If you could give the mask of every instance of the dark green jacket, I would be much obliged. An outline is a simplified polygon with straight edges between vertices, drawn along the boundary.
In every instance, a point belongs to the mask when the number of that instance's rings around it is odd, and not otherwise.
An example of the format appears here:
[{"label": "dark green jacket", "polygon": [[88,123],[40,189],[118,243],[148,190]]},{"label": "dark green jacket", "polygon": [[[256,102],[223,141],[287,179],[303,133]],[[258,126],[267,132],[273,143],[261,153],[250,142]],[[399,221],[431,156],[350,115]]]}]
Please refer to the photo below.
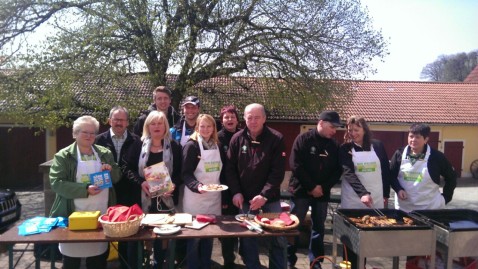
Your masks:
[{"label": "dark green jacket", "polygon": [[[55,200],[50,211],[50,216],[55,217],[59,216],[68,217],[71,213],[75,211],[74,203],[74,199],[79,198],[88,198],[87,186],[90,184],[76,182],[77,164],[77,144],[75,141],[74,143],[62,149],[57,153],[55,155],[49,173],[51,188],[56,194]],[[109,149],[98,145],[93,145],[94,150],[96,151],[102,163],[110,164],[112,167],[111,174],[112,182],[115,183],[119,181],[120,177],[120,170],[117,164],[115,163],[113,155]],[[116,203],[114,188],[109,188],[109,193],[108,206],[115,205]]]}]

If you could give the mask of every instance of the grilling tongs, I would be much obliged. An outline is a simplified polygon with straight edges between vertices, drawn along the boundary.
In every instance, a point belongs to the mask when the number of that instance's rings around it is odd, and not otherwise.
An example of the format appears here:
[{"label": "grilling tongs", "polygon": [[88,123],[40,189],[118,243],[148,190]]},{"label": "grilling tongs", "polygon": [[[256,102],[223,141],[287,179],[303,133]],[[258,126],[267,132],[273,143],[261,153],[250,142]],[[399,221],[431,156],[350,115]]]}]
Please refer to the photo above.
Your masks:
[{"label": "grilling tongs", "polygon": [[386,216],[382,211],[378,209],[372,204],[371,203],[371,207],[378,216],[386,217],[384,216]]}]

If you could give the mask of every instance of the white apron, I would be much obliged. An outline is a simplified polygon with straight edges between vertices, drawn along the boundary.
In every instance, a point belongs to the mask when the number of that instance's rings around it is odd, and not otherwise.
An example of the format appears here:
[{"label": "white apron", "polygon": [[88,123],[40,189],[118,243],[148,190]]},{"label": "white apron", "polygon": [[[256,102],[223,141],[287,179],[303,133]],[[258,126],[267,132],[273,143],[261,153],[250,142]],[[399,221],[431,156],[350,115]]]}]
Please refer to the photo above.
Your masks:
[{"label": "white apron", "polygon": [[[383,195],[383,187],[380,161],[372,146],[371,145],[371,150],[358,152],[352,147],[352,160],[354,164],[355,173],[358,178],[367,191],[371,193],[375,208],[384,208]],[[347,180],[342,180],[341,193],[341,207],[348,209],[367,209],[368,207],[361,202],[360,198]]]},{"label": "white apron", "polygon": [[[201,194],[193,192],[188,188],[184,188],[183,205],[184,212],[194,215],[199,214],[208,214],[221,215],[221,192],[206,192]],[[199,135],[198,142],[200,148],[201,158],[194,173],[197,180],[204,184],[220,184],[220,174],[222,166],[222,163],[219,149],[204,150],[201,137]]]},{"label": "white apron", "polygon": [[[177,206],[176,207],[176,211],[179,212],[186,212],[184,209],[184,203],[183,205],[184,195],[184,191],[187,187],[183,184],[182,184],[177,188],[179,188],[178,193],[179,201]],[[187,142],[188,141],[190,136],[188,135],[186,135],[186,121],[184,121],[182,131],[180,142],[180,143],[183,148],[184,146]]]},{"label": "white apron", "polygon": [[402,160],[399,174],[398,175],[398,180],[401,186],[403,187],[407,194],[407,200],[399,200],[396,193],[395,195],[395,208],[408,212],[415,210],[436,209],[443,209],[445,206],[445,201],[439,189],[439,185],[432,180],[428,171],[427,164],[431,149],[427,143],[427,149],[425,157],[423,160],[417,160],[413,166],[410,161],[406,156],[409,145],[404,150],[402,156]]},{"label": "white apron", "polygon": [[[61,253],[67,256],[74,257],[87,257],[96,256],[102,254],[107,250],[108,244],[107,242],[95,242],[91,243],[60,243],[59,248]],[[95,211],[100,210],[101,214],[105,214],[107,210],[109,189],[104,189],[96,195],[89,196],[86,198],[80,198],[74,199],[75,211]],[[76,182],[82,183],[90,181],[89,174],[95,173],[101,171],[101,161],[97,153],[92,149],[97,160],[86,161],[82,161],[79,149],[77,148],[78,155],[77,156],[78,162],[77,167]]]},{"label": "white apron", "polygon": [[188,141],[190,137],[190,135],[186,135],[186,121],[184,121],[182,131],[180,142],[181,146],[183,146],[184,148],[184,146]]}]

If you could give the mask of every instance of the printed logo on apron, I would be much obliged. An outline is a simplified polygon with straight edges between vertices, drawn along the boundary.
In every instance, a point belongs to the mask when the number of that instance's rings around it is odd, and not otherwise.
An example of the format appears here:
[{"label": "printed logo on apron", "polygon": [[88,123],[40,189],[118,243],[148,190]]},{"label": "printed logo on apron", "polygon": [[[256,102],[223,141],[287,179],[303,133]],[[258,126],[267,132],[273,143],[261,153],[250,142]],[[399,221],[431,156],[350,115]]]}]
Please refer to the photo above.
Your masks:
[{"label": "printed logo on apron", "polygon": [[221,167],[221,162],[217,162],[217,161],[215,162],[204,162],[204,167],[206,172],[215,172],[220,171]]},{"label": "printed logo on apron", "polygon": [[421,172],[405,171],[403,173],[403,180],[406,181],[420,183],[423,179],[422,173]]},{"label": "printed logo on apron", "polygon": [[373,162],[365,162],[363,163],[357,163],[356,165],[358,173],[359,172],[375,172],[377,168],[377,163]]}]

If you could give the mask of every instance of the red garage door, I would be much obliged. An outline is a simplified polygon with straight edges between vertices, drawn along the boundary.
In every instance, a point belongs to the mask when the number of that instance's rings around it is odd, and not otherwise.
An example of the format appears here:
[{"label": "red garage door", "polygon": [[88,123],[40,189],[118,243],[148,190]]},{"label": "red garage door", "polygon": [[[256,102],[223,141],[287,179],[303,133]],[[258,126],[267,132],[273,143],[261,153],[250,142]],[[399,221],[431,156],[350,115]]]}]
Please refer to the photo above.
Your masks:
[{"label": "red garage door", "polygon": [[444,153],[447,158],[450,162],[454,168],[458,177],[461,177],[462,168],[463,146],[463,142],[461,141],[445,141],[444,146]]}]

